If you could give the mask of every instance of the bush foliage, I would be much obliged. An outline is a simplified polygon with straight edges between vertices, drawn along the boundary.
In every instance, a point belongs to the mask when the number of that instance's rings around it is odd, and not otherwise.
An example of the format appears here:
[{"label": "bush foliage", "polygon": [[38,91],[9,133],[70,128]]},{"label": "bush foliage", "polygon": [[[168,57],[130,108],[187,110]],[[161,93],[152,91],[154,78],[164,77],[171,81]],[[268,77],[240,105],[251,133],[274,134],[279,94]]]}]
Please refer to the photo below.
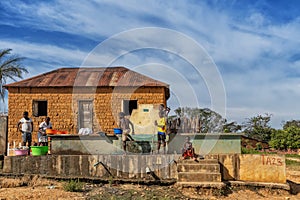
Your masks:
[{"label": "bush foliage", "polygon": [[79,192],[83,191],[83,189],[84,183],[79,181],[80,180],[75,181],[77,180],[72,180],[68,182],[66,182],[63,184],[63,188],[65,191],[74,192]]},{"label": "bush foliage", "polygon": [[273,148],[281,150],[294,149],[299,149],[300,147],[300,128],[295,126],[290,126],[292,127],[287,127],[286,129],[280,130],[273,130],[271,136],[271,140],[269,141],[269,145]]}]

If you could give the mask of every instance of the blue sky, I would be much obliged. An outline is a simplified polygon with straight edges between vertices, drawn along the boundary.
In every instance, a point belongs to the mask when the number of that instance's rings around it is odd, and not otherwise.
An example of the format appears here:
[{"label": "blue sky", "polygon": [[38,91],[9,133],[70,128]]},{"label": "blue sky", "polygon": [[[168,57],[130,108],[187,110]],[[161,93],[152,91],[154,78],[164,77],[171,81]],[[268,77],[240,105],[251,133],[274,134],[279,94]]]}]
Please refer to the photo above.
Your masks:
[{"label": "blue sky", "polygon": [[[247,118],[260,114],[268,113],[273,115],[272,120],[272,127],[280,128],[282,120],[300,119],[300,106],[298,102],[300,98],[300,1],[294,0],[246,1],[224,0],[190,1],[186,0],[174,1],[88,1],[81,0],[68,1],[15,1],[0,1],[0,48],[12,48],[14,53],[27,58],[24,62],[30,73],[25,75],[26,78],[62,67],[80,67],[85,61],[87,56],[102,42],[113,36],[126,31],[138,28],[151,27],[165,28],[176,31],[189,37],[202,46],[205,51],[214,62],[223,82],[226,95],[226,118],[232,121],[243,122]],[[168,83],[170,83],[173,96],[168,103],[174,109],[178,106],[196,106],[195,102],[180,97],[192,91],[196,95],[200,107],[211,107],[211,93],[208,86],[203,77],[195,75],[190,63],[176,54],[156,49],[145,49],[134,51],[120,57],[111,64],[122,65]],[[174,70],[178,73],[172,75],[165,69]],[[181,79],[187,84],[181,84]]]}]

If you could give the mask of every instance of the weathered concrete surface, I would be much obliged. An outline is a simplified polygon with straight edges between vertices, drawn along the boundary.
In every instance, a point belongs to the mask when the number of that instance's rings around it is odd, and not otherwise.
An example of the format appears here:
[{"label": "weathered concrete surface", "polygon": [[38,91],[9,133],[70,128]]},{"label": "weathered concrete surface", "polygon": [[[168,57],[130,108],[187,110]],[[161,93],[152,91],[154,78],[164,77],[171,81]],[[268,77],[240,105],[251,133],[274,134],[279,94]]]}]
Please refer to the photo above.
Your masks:
[{"label": "weathered concrete surface", "polygon": [[153,105],[155,104],[140,104],[138,107],[138,109],[133,109],[130,118],[131,121],[134,125],[135,130],[135,134],[139,135],[140,134],[154,134],[157,132],[157,128],[154,124],[154,121],[159,119],[159,114],[158,116],[159,110],[159,104]]},{"label": "weathered concrete surface", "polygon": [[204,173],[200,172],[180,172],[178,175],[178,181],[181,182],[221,182],[221,174],[219,173],[214,173],[208,172]]},{"label": "weathered concrete surface", "polygon": [[4,154],[6,152],[7,144],[7,116],[0,116],[0,154]]},{"label": "weathered concrete surface", "polygon": [[4,162],[3,173],[18,174],[36,174],[52,176],[75,177],[98,177],[107,178],[112,175],[116,178],[125,178],[123,179],[132,178],[140,178],[149,177],[149,174],[146,174],[146,166],[157,175],[160,179],[168,179],[177,178],[177,168],[174,160],[178,160],[178,156],[174,155],[149,155],[145,156],[139,155],[49,155],[47,156],[13,156],[5,157]]},{"label": "weathered concrete surface", "polygon": [[236,180],[252,182],[286,183],[286,172],[285,155],[269,155],[243,154],[241,155],[237,154],[235,155],[219,155],[219,161],[221,165],[221,172],[223,176],[223,180]]},{"label": "weathered concrete surface", "polygon": [[[110,137],[103,135],[96,134],[91,136],[69,135],[51,135],[52,141],[51,154],[62,155],[84,155],[107,154],[119,154],[123,153],[122,148],[122,142],[120,136]],[[180,134],[174,135],[172,134],[167,137],[169,140],[166,148],[167,152],[172,154],[174,153],[181,154],[181,150],[185,141],[185,137],[190,136],[196,153],[202,155],[213,154],[228,154],[241,153],[241,135],[237,134]],[[137,146],[139,146],[140,152],[147,154],[157,151],[157,134],[136,134],[131,136],[133,137]]]},{"label": "weathered concrete surface", "polygon": [[[124,154],[122,143],[121,135],[115,136],[109,136],[96,134],[94,135],[85,136],[77,135],[51,135],[51,154],[56,155],[87,155],[108,154],[110,155],[115,154]],[[135,141],[127,141],[127,151],[134,153],[140,153],[147,154],[152,153],[152,149],[156,149],[156,142],[151,142],[152,135],[150,135],[150,139],[145,137],[146,135],[134,135],[133,137]],[[144,136],[144,138],[138,137],[139,136]],[[138,147],[135,150],[134,147]],[[155,137],[156,141],[158,139]]]},{"label": "weathered concrete surface", "polygon": [[218,159],[220,164],[222,176],[222,179],[227,181],[234,180],[240,180],[239,173],[240,166],[239,159],[241,155],[242,154],[227,154],[223,155],[218,155]]},{"label": "weathered concrete surface", "polygon": [[[146,167],[149,167],[156,175],[162,179],[178,179],[178,174],[177,170],[184,172],[190,171],[203,173],[203,171],[209,168],[205,167],[189,166],[188,168],[180,162],[177,162],[180,155],[176,154],[168,154],[164,155],[59,155],[37,156],[8,156],[4,158],[3,168],[2,173],[19,174],[36,174],[53,176],[82,177],[93,177],[108,178],[111,174],[117,178],[132,179],[150,177],[146,173]],[[280,155],[253,155],[249,154],[243,155],[239,154],[225,155],[207,155],[203,161],[212,167],[213,171],[217,168],[216,164],[220,163],[220,172],[222,181],[236,181],[255,182],[278,183],[286,183],[285,157]],[[215,163],[208,160],[213,158],[219,161]],[[183,176],[182,182],[185,181]],[[108,169],[107,171],[104,166]]]},{"label": "weathered concrete surface", "polygon": [[190,182],[194,183],[201,182],[221,182],[221,179],[220,166],[217,159],[211,159],[197,160],[197,162],[191,159],[187,160],[181,160],[177,163],[178,181],[179,183],[183,182],[184,183]]},{"label": "weathered concrete surface", "polygon": [[76,135],[54,135],[50,136],[51,138],[51,154],[60,155],[85,155],[108,154],[112,154],[121,153],[122,151],[120,148],[121,146],[115,142],[117,140],[113,140],[106,136],[105,135],[101,136],[97,134],[97,135],[84,136]]},{"label": "weathered concrete surface", "polygon": [[181,153],[181,150],[185,141],[185,139],[188,135],[190,137],[194,148],[196,153],[201,155],[214,154],[232,154],[241,153],[241,134],[217,133],[199,134],[188,133],[184,134],[177,134],[168,144],[168,152],[171,153]]},{"label": "weathered concrete surface", "polygon": [[286,173],[285,156],[283,155],[241,155],[240,158],[240,180],[258,182],[266,182],[285,183],[286,181]]},{"label": "weathered concrete surface", "polygon": [[289,184],[285,183],[273,183],[257,182],[252,182],[236,181],[228,181],[230,182],[226,182],[231,185],[229,186],[237,187],[241,187],[245,186],[248,187],[250,186],[255,187],[259,187],[273,189],[280,189],[289,191],[291,189]]}]

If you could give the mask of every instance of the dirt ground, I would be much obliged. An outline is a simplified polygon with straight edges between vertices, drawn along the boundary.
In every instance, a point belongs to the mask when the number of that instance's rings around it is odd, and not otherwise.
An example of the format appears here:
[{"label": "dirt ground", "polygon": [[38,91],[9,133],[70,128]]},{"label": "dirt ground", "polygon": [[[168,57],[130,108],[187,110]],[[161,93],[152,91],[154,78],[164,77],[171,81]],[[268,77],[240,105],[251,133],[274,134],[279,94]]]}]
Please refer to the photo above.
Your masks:
[{"label": "dirt ground", "polygon": [[113,183],[109,184],[92,184],[86,183],[82,192],[66,192],[64,189],[65,182],[41,178],[37,176],[32,177],[28,176],[25,176],[21,178],[8,178],[0,177],[0,200],[4,200],[43,199],[55,199],[59,200],[76,199],[93,199],[97,200],[104,199],[162,199],[166,200],[171,199],[219,199],[223,200],[246,199],[256,199],[293,200],[300,199],[300,171],[292,171],[287,168],[287,178],[292,184],[294,194],[290,194],[288,191],[282,190],[264,188],[244,187],[208,190],[204,190],[193,188],[179,188],[175,186],[142,185],[132,184],[117,184]]}]

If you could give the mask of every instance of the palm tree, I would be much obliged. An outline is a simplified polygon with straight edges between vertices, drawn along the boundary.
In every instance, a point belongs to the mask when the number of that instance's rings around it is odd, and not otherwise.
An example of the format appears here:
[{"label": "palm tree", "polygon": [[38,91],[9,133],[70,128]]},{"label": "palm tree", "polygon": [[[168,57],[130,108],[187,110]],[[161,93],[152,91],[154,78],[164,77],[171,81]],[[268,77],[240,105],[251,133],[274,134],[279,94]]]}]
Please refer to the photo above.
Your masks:
[{"label": "palm tree", "polygon": [[27,69],[25,68],[21,65],[21,61],[25,58],[21,57],[19,57],[15,55],[10,55],[12,50],[13,49],[3,49],[5,50],[0,50],[0,97],[4,103],[4,99],[5,91],[3,88],[3,85],[6,84],[7,79],[11,79],[15,81],[17,80],[14,78],[22,78],[22,74],[24,73],[28,73]]}]

